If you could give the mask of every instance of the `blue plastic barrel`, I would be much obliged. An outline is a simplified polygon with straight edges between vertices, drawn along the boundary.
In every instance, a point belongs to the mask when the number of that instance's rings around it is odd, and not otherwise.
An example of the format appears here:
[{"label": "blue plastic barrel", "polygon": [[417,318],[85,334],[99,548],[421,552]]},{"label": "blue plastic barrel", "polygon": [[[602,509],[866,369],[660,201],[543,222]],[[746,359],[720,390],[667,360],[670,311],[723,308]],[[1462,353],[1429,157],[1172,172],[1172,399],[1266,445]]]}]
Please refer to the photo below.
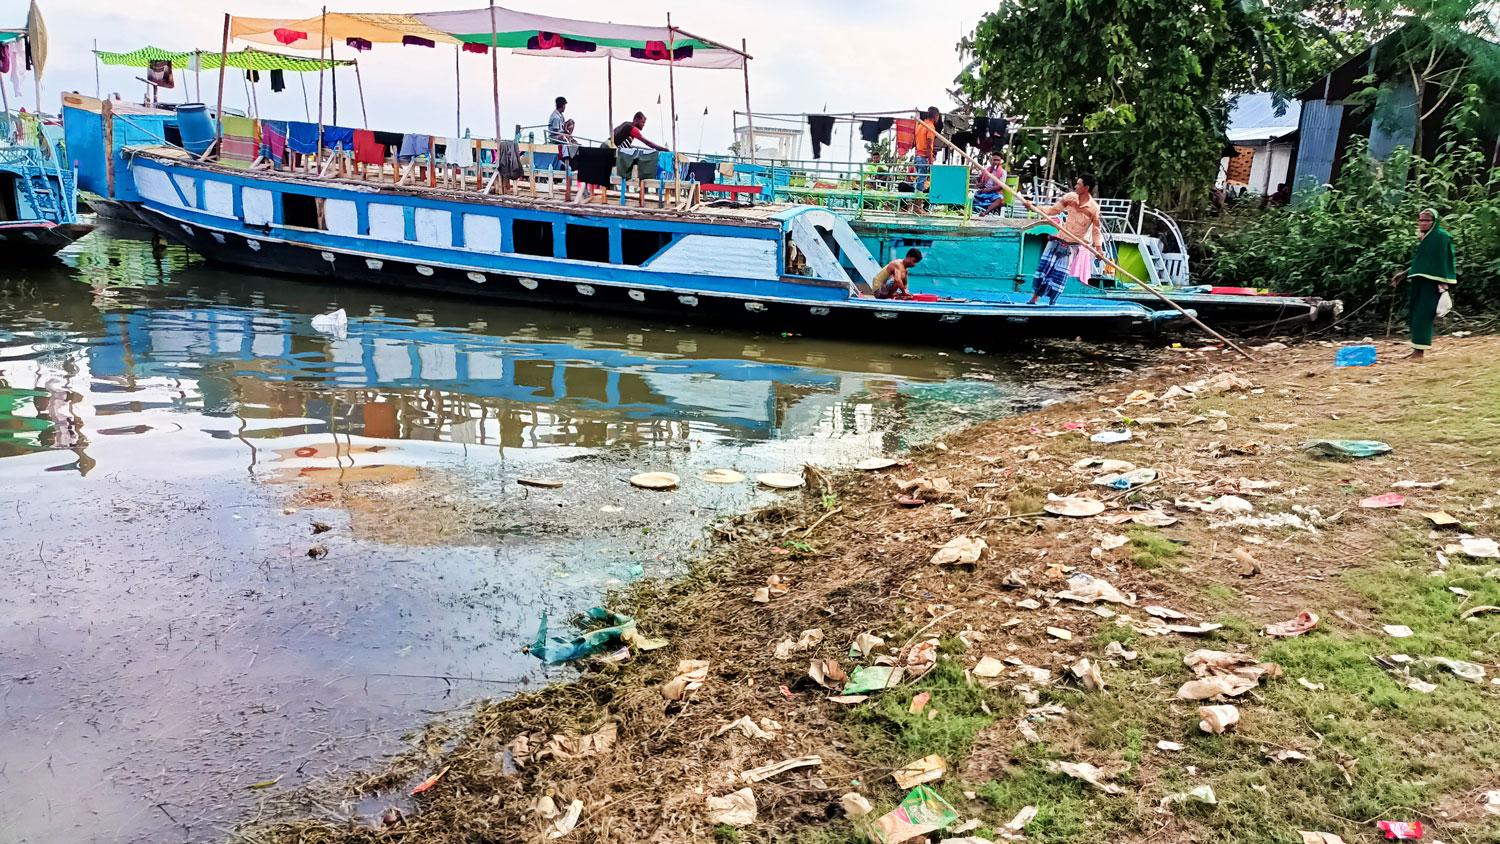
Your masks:
[{"label": "blue plastic barrel", "polygon": [[177,106],[177,120],[183,148],[195,156],[200,156],[210,148],[215,140],[216,132],[205,105],[200,103],[190,103]]}]

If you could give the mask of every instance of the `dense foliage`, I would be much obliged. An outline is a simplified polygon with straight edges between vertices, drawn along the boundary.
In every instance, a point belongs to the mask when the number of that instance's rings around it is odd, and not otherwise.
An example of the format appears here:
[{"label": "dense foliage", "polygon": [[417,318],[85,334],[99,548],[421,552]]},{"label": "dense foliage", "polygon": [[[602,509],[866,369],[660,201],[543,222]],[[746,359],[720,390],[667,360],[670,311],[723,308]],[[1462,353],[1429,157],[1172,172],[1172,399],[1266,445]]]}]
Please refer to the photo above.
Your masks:
[{"label": "dense foliage", "polygon": [[[1271,287],[1281,291],[1343,298],[1351,309],[1381,292],[1394,270],[1405,266],[1416,240],[1415,220],[1422,209],[1435,208],[1455,243],[1459,284],[1453,295],[1460,311],[1500,310],[1500,169],[1488,166],[1493,150],[1463,131],[1465,117],[1472,114],[1472,106],[1458,108],[1433,160],[1420,160],[1400,148],[1384,163],[1369,159],[1362,144],[1352,149],[1334,187],[1302,197],[1289,208],[1236,213],[1203,225],[1195,235],[1207,258],[1197,263],[1197,282]],[[1477,91],[1470,90],[1469,103],[1477,104]]]},{"label": "dense foliage", "polygon": [[[1171,208],[1182,208],[1208,193],[1223,153],[1231,99],[1238,93],[1265,89],[1289,94],[1337,60],[1332,31],[1304,13],[1305,3],[1221,0],[1181,3],[1158,0],[1009,0],[980,21],[974,33],[958,45],[969,64],[959,82],[974,104],[996,108],[1033,126],[1058,125],[1090,133],[1064,136],[1059,150],[1060,178],[1085,168],[1098,173],[1106,195],[1128,195]],[[1041,152],[1033,134],[1031,153]]]}]

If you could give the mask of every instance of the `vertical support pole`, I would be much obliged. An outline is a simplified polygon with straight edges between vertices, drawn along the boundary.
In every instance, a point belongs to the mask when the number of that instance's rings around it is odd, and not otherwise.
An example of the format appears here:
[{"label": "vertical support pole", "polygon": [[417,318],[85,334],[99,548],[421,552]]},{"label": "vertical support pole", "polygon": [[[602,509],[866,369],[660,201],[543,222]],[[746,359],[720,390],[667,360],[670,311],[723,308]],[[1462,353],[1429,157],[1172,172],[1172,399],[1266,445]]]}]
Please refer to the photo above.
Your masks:
[{"label": "vertical support pole", "polygon": [[669,89],[672,148],[672,172],[674,188],[674,201],[679,198],[680,185],[678,181],[678,174],[680,170],[680,164],[677,134],[677,110],[675,100],[675,31],[672,27],[669,11],[667,15],[668,37],[669,77]]},{"label": "vertical support pole", "polygon": [[223,129],[222,118],[224,95],[225,77],[227,65],[227,52],[231,23],[231,16],[227,12],[224,16],[221,49],[217,101],[214,117],[216,129],[216,148],[220,146],[222,142]]},{"label": "vertical support pole", "polygon": [[368,129],[368,119],[362,85],[362,80],[357,59],[354,62],[354,67],[362,114],[363,128]]},{"label": "vertical support pole", "polygon": [[328,46],[328,58],[332,104],[332,112],[331,125],[339,126],[338,109],[337,65],[334,53],[334,44],[333,39],[329,37]]},{"label": "vertical support pole", "polygon": [[103,146],[105,157],[106,197],[113,199],[115,191],[115,159],[113,147],[113,108],[111,100],[102,100],[101,112],[103,139]]},{"label": "vertical support pole", "polygon": [[[752,164],[756,163],[756,152],[754,124],[751,103],[748,67],[748,56],[742,56],[742,65],[744,72],[744,81],[748,137],[750,151],[749,158]],[[747,53],[746,41],[742,37],[742,53]]]},{"label": "vertical support pole", "polygon": [[454,138],[462,137],[461,100],[461,84],[460,61],[463,45],[456,43],[455,48],[455,129]]},{"label": "vertical support pole", "polygon": [[613,118],[613,96],[612,73],[612,54],[607,54],[606,58],[607,74],[607,131],[612,134],[615,125]]},{"label": "vertical support pole", "polygon": [[[100,61],[98,57],[98,48],[97,39],[94,39],[93,45],[96,85],[96,98],[102,99],[102,90],[100,70]],[[201,80],[199,86],[199,96],[201,100]]]},{"label": "vertical support pole", "polygon": [[492,76],[492,90],[496,148],[495,155],[495,165],[496,169],[494,183],[500,185],[504,193],[509,181],[501,176],[502,163],[500,146],[503,135],[500,115],[498,81],[498,47],[497,26],[494,0],[489,0],[489,10],[491,26],[491,34],[490,49]]},{"label": "vertical support pole", "polygon": [[330,42],[328,36],[326,28],[327,18],[326,6],[323,6],[321,15],[318,84],[318,104],[316,144],[314,158],[314,173],[321,171],[322,162],[324,119],[324,69],[323,62]]}]

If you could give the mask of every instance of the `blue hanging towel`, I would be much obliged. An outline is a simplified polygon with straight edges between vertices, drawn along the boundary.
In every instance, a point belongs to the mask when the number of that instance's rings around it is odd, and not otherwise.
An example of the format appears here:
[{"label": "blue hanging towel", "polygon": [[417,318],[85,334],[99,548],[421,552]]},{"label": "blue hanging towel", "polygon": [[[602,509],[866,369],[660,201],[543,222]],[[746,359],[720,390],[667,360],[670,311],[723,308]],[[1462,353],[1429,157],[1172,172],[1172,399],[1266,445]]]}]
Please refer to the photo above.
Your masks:
[{"label": "blue hanging towel", "polygon": [[423,134],[407,134],[403,136],[398,156],[399,160],[409,160],[416,157],[428,155],[430,148],[431,136]]},{"label": "blue hanging towel", "polygon": [[316,124],[292,121],[287,123],[287,148],[293,152],[306,155],[311,155],[317,153],[317,138],[318,128]]},{"label": "blue hanging towel", "polygon": [[354,130],[350,128],[330,126],[325,126],[323,130],[323,145],[325,149],[335,150],[340,149],[352,151]]}]

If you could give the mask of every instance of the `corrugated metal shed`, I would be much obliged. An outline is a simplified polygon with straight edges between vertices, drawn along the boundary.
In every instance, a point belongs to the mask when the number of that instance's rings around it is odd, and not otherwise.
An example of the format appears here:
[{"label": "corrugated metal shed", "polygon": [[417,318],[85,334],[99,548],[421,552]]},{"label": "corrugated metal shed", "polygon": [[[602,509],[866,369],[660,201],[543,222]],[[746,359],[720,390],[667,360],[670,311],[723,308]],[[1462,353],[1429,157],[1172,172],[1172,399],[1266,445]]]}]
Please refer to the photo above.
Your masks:
[{"label": "corrugated metal shed", "polygon": [[1330,181],[1337,149],[1344,105],[1317,99],[1303,101],[1299,130],[1299,144],[1295,169],[1297,189],[1321,185]]}]

